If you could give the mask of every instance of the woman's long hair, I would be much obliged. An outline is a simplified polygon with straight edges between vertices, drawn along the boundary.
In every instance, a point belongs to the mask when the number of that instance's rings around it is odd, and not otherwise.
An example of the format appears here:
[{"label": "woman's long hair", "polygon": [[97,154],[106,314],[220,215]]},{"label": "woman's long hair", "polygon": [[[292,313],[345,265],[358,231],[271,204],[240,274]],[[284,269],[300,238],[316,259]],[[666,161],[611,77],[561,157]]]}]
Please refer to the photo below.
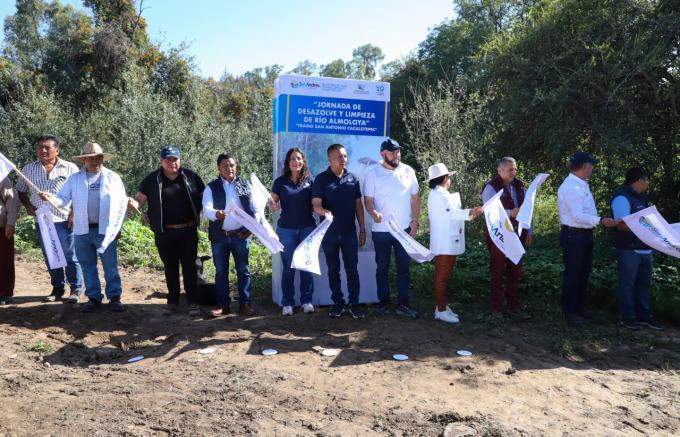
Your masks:
[{"label": "woman's long hair", "polygon": [[303,161],[303,165],[301,169],[298,182],[304,181],[306,179],[310,176],[306,158],[304,153],[299,147],[294,147],[289,149],[285,156],[283,172],[284,176],[292,179],[292,173],[289,166],[292,154],[297,151],[302,157]]}]

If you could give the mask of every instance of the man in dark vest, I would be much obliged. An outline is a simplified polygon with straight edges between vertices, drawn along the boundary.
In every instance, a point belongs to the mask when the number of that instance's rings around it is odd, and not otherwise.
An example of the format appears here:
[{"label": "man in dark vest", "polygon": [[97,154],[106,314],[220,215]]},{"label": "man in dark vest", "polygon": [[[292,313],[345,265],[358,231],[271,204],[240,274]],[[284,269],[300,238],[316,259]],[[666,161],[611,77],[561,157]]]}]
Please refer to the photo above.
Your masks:
[{"label": "man in dark vest", "polygon": [[190,316],[200,315],[196,292],[196,264],[198,240],[197,228],[200,223],[201,200],[205,186],[200,177],[194,172],[181,166],[180,152],[177,147],[169,145],[161,149],[160,168],[151,173],[142,181],[134,198],[129,203],[138,209],[147,202],[149,223],[155,237],[155,243],[164,266],[164,270],[168,292],[167,301],[169,307],[174,309],[179,305],[180,291],[179,268],[181,263],[184,284]]},{"label": "man in dark vest", "polygon": [[[620,317],[620,325],[632,330],[639,330],[639,326],[644,326],[657,330],[664,330],[663,326],[653,319],[650,306],[649,297],[653,266],[652,261],[652,250],[631,232],[626,223],[621,220],[614,229],[614,242],[618,264],[618,293]],[[635,166],[627,171],[624,184],[615,191],[611,204],[613,219],[619,219],[651,206],[645,193],[648,187],[648,176],[645,170]]]},{"label": "man in dark vest", "polygon": [[229,154],[221,153],[217,159],[217,163],[219,174],[218,178],[209,183],[204,192],[202,202],[205,216],[210,220],[209,229],[209,238],[211,242],[213,259],[216,269],[215,284],[218,307],[211,312],[214,317],[230,314],[229,277],[229,258],[232,253],[235,265],[240,304],[239,309],[240,313],[247,316],[254,316],[255,312],[251,305],[251,277],[248,266],[250,232],[237,221],[233,216],[229,216],[225,211],[231,202],[248,214],[254,217],[251,195],[252,188],[248,181],[237,176],[237,159]]},{"label": "man in dark vest", "polygon": [[[507,308],[510,314],[521,319],[529,319],[530,317],[521,307],[519,301],[519,283],[522,273],[522,262],[515,264],[498,249],[490,238],[485,227],[487,245],[490,256],[491,311],[493,316],[498,318],[502,317],[503,301],[503,273],[506,273],[506,287],[505,294],[507,301]],[[516,232],[518,228],[517,215],[525,196],[524,182],[516,178],[517,170],[517,161],[511,157],[504,157],[500,160],[497,170],[497,174],[485,184],[482,193],[482,199],[484,204],[495,195],[498,191],[503,190],[500,199]],[[520,239],[526,246],[531,245],[533,238],[532,229],[522,235]]]}]

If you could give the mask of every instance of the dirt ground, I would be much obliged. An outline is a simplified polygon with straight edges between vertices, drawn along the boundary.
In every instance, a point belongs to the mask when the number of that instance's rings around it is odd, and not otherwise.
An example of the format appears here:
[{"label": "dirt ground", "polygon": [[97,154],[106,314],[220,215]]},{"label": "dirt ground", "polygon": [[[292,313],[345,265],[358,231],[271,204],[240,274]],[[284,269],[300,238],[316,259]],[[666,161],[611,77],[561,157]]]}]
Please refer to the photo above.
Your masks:
[{"label": "dirt ground", "polygon": [[[434,321],[429,314],[415,321],[396,317],[330,320],[325,308],[315,314],[283,318],[271,302],[269,290],[255,290],[258,316],[246,319],[237,315],[216,319],[187,317],[186,310],[170,312],[164,308],[164,283],[161,273],[144,270],[123,271],[125,313],[82,314],[79,309],[64,303],[43,303],[39,300],[50,291],[42,263],[18,259],[16,304],[0,309],[0,436],[200,435],[399,436],[475,436],[598,435],[607,436],[678,435],[680,428],[680,339],[677,328],[659,334],[642,331],[599,347],[575,347],[571,353],[536,335],[537,325],[507,320],[497,325],[465,319],[458,327]],[[317,350],[332,347],[340,350],[336,357],[323,357]],[[399,363],[391,358],[396,353],[407,354],[410,359]],[[262,356],[262,349],[277,348],[279,355]],[[455,355],[459,348],[474,352],[470,358]],[[144,355],[140,362],[127,364],[129,357]],[[217,349],[213,354],[198,353],[207,346]]]}]

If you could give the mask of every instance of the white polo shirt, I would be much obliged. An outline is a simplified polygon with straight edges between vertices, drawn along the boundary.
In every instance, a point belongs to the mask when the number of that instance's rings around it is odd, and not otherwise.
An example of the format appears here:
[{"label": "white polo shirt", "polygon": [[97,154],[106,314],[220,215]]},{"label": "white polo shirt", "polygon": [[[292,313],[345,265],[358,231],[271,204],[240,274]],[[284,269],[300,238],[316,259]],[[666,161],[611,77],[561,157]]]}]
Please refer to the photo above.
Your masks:
[{"label": "white polo shirt", "polygon": [[388,232],[385,222],[392,213],[395,217],[397,222],[403,230],[407,228],[411,220],[411,196],[419,193],[419,189],[415,171],[408,165],[401,163],[393,170],[388,170],[380,163],[367,172],[364,182],[363,195],[374,199],[374,208],[383,215],[383,222],[373,224],[372,230],[376,232]]}]

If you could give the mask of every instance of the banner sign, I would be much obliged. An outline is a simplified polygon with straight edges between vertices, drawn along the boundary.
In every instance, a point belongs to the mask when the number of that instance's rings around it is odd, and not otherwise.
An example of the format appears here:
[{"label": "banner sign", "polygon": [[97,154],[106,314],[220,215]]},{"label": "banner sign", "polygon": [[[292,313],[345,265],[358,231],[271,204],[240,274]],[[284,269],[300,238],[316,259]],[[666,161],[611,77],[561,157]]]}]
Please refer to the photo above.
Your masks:
[{"label": "banner sign", "polygon": [[319,275],[321,274],[319,259],[319,252],[322,240],[333,220],[332,214],[327,213],[324,220],[299,244],[294,253],[290,268],[307,271]]},{"label": "banner sign", "polygon": [[36,220],[38,223],[43,245],[47,258],[50,270],[66,267],[67,263],[57,232],[52,219],[52,216],[49,205],[45,204],[36,210]]},{"label": "banner sign", "polygon": [[116,238],[121,230],[126,217],[128,200],[123,186],[121,185],[120,187],[116,186],[111,187],[110,197],[109,224],[105,232],[105,235],[101,245],[97,250],[98,253],[103,254],[112,241]]},{"label": "banner sign", "polygon": [[[292,148],[299,148],[304,154],[310,173],[315,176],[326,170],[329,165],[326,151],[329,146],[337,143],[343,145],[348,155],[347,169],[361,181],[370,164],[381,160],[380,145],[389,134],[390,124],[390,84],[386,82],[292,75],[281,75],[274,83],[273,119],[273,180],[282,175],[285,155]],[[358,250],[361,291],[358,299],[363,303],[377,302],[377,288],[375,280],[375,255],[371,232],[372,220],[366,213],[366,244]],[[319,251],[315,262],[318,263],[320,276],[313,276],[314,286],[313,303],[319,305],[332,304],[323,250]],[[276,255],[272,261],[272,300],[280,305],[282,263]],[[345,281],[341,287],[346,290]],[[279,213],[274,213],[275,221]]]},{"label": "banner sign", "polygon": [[[233,216],[237,222],[246,228],[261,241],[265,247],[270,253],[275,254],[283,250],[283,246],[269,225],[269,229],[262,224],[260,218],[255,218],[249,215],[235,204],[236,203],[232,200],[228,205],[225,212]],[[269,224],[264,220],[265,223]]]},{"label": "banner sign", "polygon": [[324,134],[374,136],[387,137],[389,130],[389,83],[376,82],[284,75],[277,79],[274,115],[274,132],[300,132]]},{"label": "banner sign", "polygon": [[628,216],[624,217],[623,220],[633,233],[642,241],[653,249],[674,257],[680,258],[680,233],[676,230],[659,214],[655,206],[651,206]]},{"label": "banner sign", "polygon": [[492,241],[500,251],[516,265],[519,263],[525,251],[519,238],[515,232],[511,222],[500,200],[500,197],[504,190],[500,190],[490,199],[483,205],[484,214],[487,228],[490,237]]},{"label": "banner sign", "polygon": [[399,242],[410,257],[417,262],[420,263],[426,262],[432,260],[434,256],[431,251],[414,239],[402,229],[401,229],[393,215],[392,215],[386,223],[388,230],[393,237]]}]

